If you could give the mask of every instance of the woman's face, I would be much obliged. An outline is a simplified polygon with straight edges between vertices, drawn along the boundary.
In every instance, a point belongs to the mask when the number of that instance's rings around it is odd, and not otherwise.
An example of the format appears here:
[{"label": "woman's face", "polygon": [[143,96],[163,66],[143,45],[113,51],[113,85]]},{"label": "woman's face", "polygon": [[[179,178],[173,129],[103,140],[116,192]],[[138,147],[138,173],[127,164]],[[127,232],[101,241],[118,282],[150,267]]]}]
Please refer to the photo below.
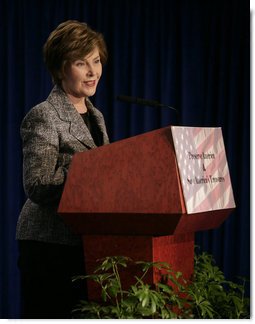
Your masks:
[{"label": "woman's face", "polygon": [[98,48],[94,48],[96,49],[91,52],[83,59],[75,61],[66,67],[65,72],[64,78],[62,81],[62,87],[66,93],[77,98],[82,98],[89,97],[94,95],[100,78],[102,74],[102,66],[99,53]]}]

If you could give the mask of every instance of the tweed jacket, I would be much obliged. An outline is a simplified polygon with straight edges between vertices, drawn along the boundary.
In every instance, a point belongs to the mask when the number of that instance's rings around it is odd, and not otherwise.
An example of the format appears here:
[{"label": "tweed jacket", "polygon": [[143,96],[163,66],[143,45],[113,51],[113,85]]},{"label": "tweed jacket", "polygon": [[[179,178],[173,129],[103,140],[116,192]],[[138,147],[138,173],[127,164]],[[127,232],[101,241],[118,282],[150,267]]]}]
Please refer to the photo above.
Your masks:
[{"label": "tweed jacket", "polygon": [[[21,125],[21,134],[23,145],[23,180],[25,192],[28,198],[21,211],[17,224],[16,235],[16,239],[21,240],[32,240],[71,245],[79,245],[81,241],[80,237],[72,233],[68,227],[64,223],[61,217],[56,213],[63,189],[68,169],[74,153],[89,150],[97,147],[87,127],[82,118],[60,87],[55,86],[52,90],[47,100],[32,108],[25,117]],[[91,102],[87,99],[86,103],[90,113],[94,118],[101,132],[103,144],[108,144],[109,141],[104,120],[102,113],[93,106]]]}]

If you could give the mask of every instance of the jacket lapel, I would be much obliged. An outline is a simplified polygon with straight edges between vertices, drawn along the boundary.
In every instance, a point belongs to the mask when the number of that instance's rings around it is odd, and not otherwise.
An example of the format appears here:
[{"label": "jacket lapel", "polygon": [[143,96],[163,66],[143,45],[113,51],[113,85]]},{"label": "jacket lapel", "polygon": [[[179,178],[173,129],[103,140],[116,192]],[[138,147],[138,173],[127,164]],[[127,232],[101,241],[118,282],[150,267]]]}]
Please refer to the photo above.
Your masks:
[{"label": "jacket lapel", "polygon": [[82,143],[89,148],[95,148],[96,146],[89,130],[84,122],[82,118],[77,111],[73,108],[71,109],[73,109],[75,113],[73,114],[72,119],[69,120],[70,124],[70,134],[71,134],[75,137]]},{"label": "jacket lapel", "polygon": [[104,119],[102,114],[99,110],[95,108],[88,98],[86,100],[86,105],[89,110],[89,111],[93,116],[96,121],[98,127],[100,132],[102,133],[103,139],[103,144],[109,144],[109,140],[106,128]]},{"label": "jacket lapel", "polygon": [[55,86],[49,96],[47,100],[52,104],[57,111],[61,120],[65,121],[70,123],[70,134],[71,134],[88,148],[95,148],[97,147],[94,142],[89,130],[88,129],[81,116],[70,102],[68,98],[62,89],[57,86]]}]

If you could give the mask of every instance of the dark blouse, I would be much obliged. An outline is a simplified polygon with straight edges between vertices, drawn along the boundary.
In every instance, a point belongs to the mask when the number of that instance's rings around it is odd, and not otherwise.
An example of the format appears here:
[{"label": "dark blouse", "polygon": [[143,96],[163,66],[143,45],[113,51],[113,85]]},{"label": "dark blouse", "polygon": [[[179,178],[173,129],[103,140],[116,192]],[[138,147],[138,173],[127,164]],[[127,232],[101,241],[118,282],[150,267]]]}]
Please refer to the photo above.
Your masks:
[{"label": "dark blouse", "polygon": [[101,146],[103,144],[103,140],[101,131],[100,131],[96,122],[92,114],[88,111],[86,113],[82,113],[80,114],[89,130],[94,141],[97,146]]}]

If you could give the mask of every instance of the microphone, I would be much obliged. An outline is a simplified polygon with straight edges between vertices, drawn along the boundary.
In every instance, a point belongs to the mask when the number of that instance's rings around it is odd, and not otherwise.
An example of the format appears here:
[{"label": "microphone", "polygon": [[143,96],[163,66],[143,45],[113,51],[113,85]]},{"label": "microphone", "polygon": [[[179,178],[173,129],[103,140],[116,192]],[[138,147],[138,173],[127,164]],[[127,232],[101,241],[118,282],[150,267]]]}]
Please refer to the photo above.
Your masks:
[{"label": "microphone", "polygon": [[117,100],[125,102],[132,104],[137,104],[141,105],[161,108],[162,107],[169,108],[173,110],[178,113],[177,109],[168,105],[163,104],[158,102],[159,101],[153,100],[149,100],[141,98],[127,96],[125,95],[119,95],[115,98],[117,98]]}]

